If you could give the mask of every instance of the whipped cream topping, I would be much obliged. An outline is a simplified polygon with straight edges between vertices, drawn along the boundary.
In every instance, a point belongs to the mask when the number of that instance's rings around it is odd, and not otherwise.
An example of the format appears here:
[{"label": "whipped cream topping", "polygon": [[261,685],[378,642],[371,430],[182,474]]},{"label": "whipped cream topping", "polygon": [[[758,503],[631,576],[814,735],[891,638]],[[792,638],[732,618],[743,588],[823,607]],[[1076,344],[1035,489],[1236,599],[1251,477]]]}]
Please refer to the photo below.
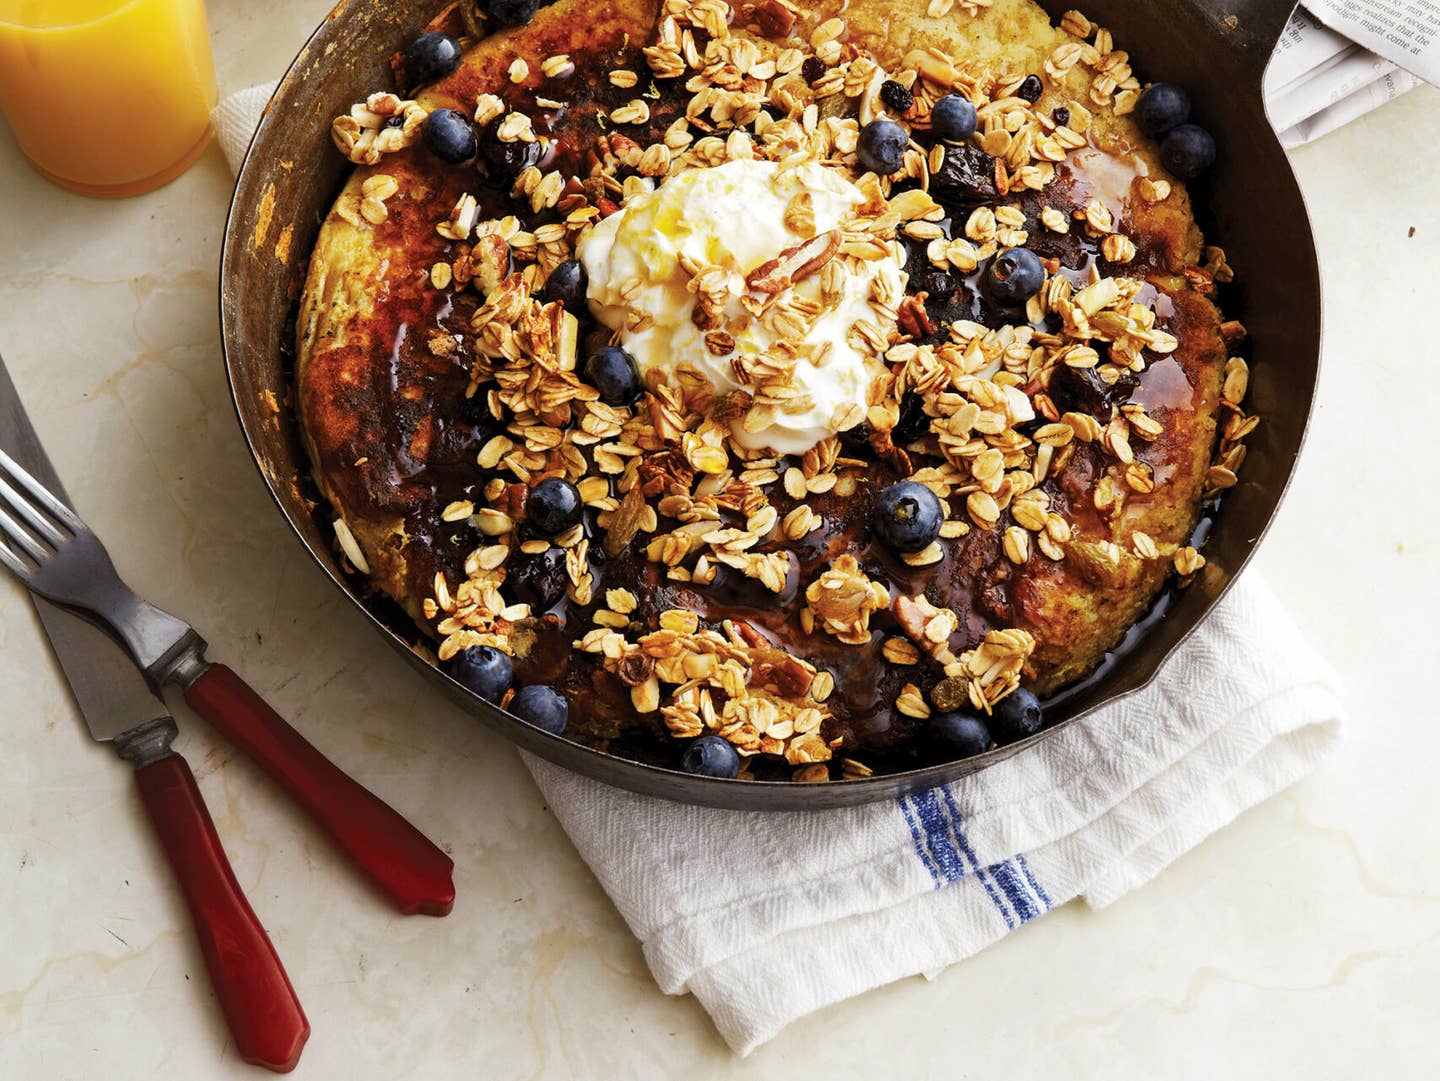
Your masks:
[{"label": "whipped cream topping", "polygon": [[[668,179],[654,191],[630,198],[624,208],[595,225],[579,242],[577,251],[589,278],[589,303],[597,319],[619,333],[619,342],[634,357],[643,376],[689,369],[703,376],[718,394],[755,388],[743,379],[746,357],[768,353],[782,341],[771,320],[755,317],[741,302],[749,274],[813,236],[838,229],[864,200],[861,190],[835,170],[812,162],[785,169],[770,161],[736,160],[715,167],[690,169]],[[859,320],[881,323],[870,301],[878,288],[896,298],[904,291],[904,277],[894,259],[846,260],[828,278],[829,296],[823,294],[820,273],[811,273],[774,297],[774,304],[814,305],[819,310],[798,337],[784,339],[800,351],[791,382],[801,392],[759,427],[735,422],[732,435],[741,446],[799,455],[838,431],[839,419],[867,405],[871,384],[882,369],[871,348],[851,344],[851,327]],[[723,327],[734,347],[696,324],[695,267],[722,270],[725,281]],[[805,235],[790,228],[809,216],[792,213],[798,200],[814,215]]]}]

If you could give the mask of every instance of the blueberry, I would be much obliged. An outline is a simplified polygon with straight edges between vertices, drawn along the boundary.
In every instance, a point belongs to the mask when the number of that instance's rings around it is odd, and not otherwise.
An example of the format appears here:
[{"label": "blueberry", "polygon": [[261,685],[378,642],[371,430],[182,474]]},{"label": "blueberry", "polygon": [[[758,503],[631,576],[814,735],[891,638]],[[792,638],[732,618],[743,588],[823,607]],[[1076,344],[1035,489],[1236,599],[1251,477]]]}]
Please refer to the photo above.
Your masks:
[{"label": "blueberry", "polygon": [[584,377],[599,391],[602,401],[611,406],[628,406],[638,399],[644,388],[634,359],[625,349],[615,346],[605,346],[590,355],[585,362]]},{"label": "blueberry", "polygon": [[1018,688],[999,702],[992,711],[991,725],[998,742],[1012,742],[1033,734],[1041,729],[1043,722],[1042,710],[1038,698],[1028,689]]},{"label": "blueberry", "polygon": [[1161,144],[1160,153],[1162,164],[1173,174],[1182,178],[1193,178],[1211,166],[1215,160],[1217,151],[1216,144],[1212,136],[1201,127],[1188,123],[1176,127],[1167,134]]},{"label": "blueberry", "polygon": [[860,132],[857,150],[860,166],[881,176],[889,176],[899,171],[904,165],[904,154],[908,144],[908,135],[904,127],[894,121],[876,120],[866,125]]},{"label": "blueberry", "polygon": [[529,23],[534,17],[540,6],[540,0],[483,0],[482,6],[490,22],[499,27],[514,27]]},{"label": "blueberry", "polygon": [[989,269],[990,292],[997,302],[1009,305],[1021,305],[1040,290],[1045,280],[1045,269],[1038,256],[1027,248],[1013,248],[1000,253],[993,261]]},{"label": "blueberry", "polygon": [[496,704],[513,683],[513,670],[511,658],[506,653],[492,646],[473,646],[459,653],[451,663],[450,673],[453,678],[472,691],[488,701]]},{"label": "blueberry", "polygon": [[545,288],[545,297],[548,302],[561,302],[567,311],[578,316],[584,313],[588,286],[588,280],[583,264],[578,260],[571,259],[561,263],[552,270],[547,280]]},{"label": "blueberry", "polygon": [[459,41],[450,35],[435,31],[429,31],[416,38],[406,51],[404,65],[406,80],[411,88],[442,78],[452,73],[459,66],[462,51]]},{"label": "blueberry", "polygon": [[1138,124],[1147,135],[1157,138],[1189,120],[1192,100],[1184,89],[1174,84],[1155,83],[1141,93],[1135,104],[1135,115]]},{"label": "blueberry", "polygon": [[509,712],[546,732],[558,735],[565,730],[568,720],[568,704],[565,698],[548,686],[540,685],[530,685],[520,689],[511,700],[508,706]]},{"label": "blueberry", "polygon": [[882,102],[888,109],[898,114],[903,114],[914,106],[914,96],[912,92],[900,83],[892,80],[886,80],[881,85],[879,95]]},{"label": "blueberry", "polygon": [[912,481],[904,481],[884,489],[877,498],[874,519],[874,531],[886,545],[899,552],[917,552],[923,550],[938,537],[945,515],[939,498],[925,485]]},{"label": "blueberry", "polygon": [[477,140],[469,120],[459,112],[449,109],[438,109],[428,115],[422,126],[421,132],[424,145],[437,157],[446,162],[460,163],[473,159],[477,150]]},{"label": "blueberry", "polygon": [[938,100],[931,111],[931,129],[938,138],[949,141],[961,142],[970,138],[976,130],[978,123],[978,113],[968,98],[959,93],[950,93]]},{"label": "blueberry", "polygon": [[1016,96],[1032,104],[1038,101],[1043,91],[1043,85],[1039,77],[1034,74],[1030,74],[1022,82],[1016,91]]},{"label": "blueberry", "polygon": [[990,747],[991,737],[989,729],[983,720],[969,713],[951,712],[933,717],[929,723],[931,734],[948,749],[954,752],[957,757],[968,757],[985,752]]},{"label": "blueberry", "polygon": [[544,148],[539,141],[529,142],[523,140],[503,141],[496,136],[493,126],[488,127],[478,143],[479,160],[484,164],[486,175],[495,186],[510,187],[527,167],[538,164],[544,153]]},{"label": "blueberry", "polygon": [[739,773],[740,757],[737,751],[727,740],[715,735],[708,735],[697,738],[686,748],[682,760],[682,765],[685,771],[695,775],[733,780]]},{"label": "blueberry", "polygon": [[582,504],[579,492],[575,485],[561,478],[552,477],[540,481],[529,493],[525,506],[526,520],[535,531],[545,536],[555,536],[571,528],[581,520]]}]

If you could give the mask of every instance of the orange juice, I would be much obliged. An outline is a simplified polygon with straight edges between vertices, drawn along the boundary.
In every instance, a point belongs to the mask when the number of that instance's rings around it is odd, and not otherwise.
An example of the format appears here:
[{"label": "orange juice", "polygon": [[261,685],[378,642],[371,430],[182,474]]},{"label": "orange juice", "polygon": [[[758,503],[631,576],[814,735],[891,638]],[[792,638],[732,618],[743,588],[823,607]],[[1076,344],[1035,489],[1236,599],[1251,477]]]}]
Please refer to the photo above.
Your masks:
[{"label": "orange juice", "polygon": [[209,111],[215,103],[214,75],[203,0],[0,0],[0,103],[23,152],[43,175],[64,187],[90,195],[119,196],[146,192],[178,176],[203,150],[210,137]]}]

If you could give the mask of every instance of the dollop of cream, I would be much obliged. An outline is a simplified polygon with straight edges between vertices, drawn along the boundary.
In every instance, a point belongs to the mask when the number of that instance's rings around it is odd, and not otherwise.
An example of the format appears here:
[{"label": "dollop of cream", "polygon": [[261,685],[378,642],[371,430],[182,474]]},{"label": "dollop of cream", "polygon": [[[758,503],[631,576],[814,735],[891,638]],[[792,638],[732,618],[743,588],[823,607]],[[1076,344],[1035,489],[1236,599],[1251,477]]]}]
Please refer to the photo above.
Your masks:
[{"label": "dollop of cream", "polygon": [[[587,271],[589,304],[597,319],[615,331],[645,377],[657,370],[669,376],[686,368],[703,376],[718,393],[750,389],[737,374],[737,356],[762,354],[776,345],[778,336],[740,303],[750,273],[808,238],[787,225],[787,211],[802,193],[808,193],[815,235],[835,230],[865,200],[862,191],[837,171],[813,162],[784,169],[770,161],[741,160],[681,172],[650,192],[632,197],[620,211],[599,222],[580,239],[577,252]],[[804,394],[757,430],[748,431],[738,420],[732,428],[736,442],[750,449],[769,448],[782,454],[801,454],[837,431],[837,419],[868,403],[870,388],[882,365],[871,349],[850,344],[850,329],[860,319],[880,324],[871,302],[879,276],[887,277],[881,288],[898,298],[905,282],[896,260],[844,260],[843,273],[831,275],[832,297],[822,297],[820,273],[810,274],[776,297],[777,304],[792,299],[818,305],[821,309],[798,341],[804,348],[792,381]],[[697,302],[687,265],[723,270],[730,298],[723,315],[734,349],[717,353],[693,318]]]}]

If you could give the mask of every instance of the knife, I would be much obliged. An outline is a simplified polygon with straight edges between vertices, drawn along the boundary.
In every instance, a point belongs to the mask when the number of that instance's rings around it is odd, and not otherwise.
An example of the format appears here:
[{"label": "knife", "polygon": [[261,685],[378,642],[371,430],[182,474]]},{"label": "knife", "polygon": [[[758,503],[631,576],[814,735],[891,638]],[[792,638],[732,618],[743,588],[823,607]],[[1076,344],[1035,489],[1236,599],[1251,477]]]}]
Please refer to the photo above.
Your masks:
[{"label": "knife", "polygon": [[278,955],[236,880],[187,761],[170,747],[178,728],[164,705],[116,642],[84,620],[37,597],[33,601],[92,739],[111,743],[118,755],[132,763],[140,796],[188,906],[211,983],[242,1060],[284,1073],[295,1067],[311,1029]]},{"label": "knife", "polygon": [[[213,988],[239,1052],[245,1061],[285,1073],[295,1066],[311,1029],[279,958],[235,878],[190,767],[171,746],[178,729],[167,708],[117,642],[91,623],[33,594],[31,599],[93,740],[111,743],[118,755],[132,763],[141,799],[185,897]],[[22,412],[8,433],[0,433],[1,445],[69,505],[69,499],[44,454],[30,453],[40,443]],[[14,390],[0,361],[0,390]]]}]

